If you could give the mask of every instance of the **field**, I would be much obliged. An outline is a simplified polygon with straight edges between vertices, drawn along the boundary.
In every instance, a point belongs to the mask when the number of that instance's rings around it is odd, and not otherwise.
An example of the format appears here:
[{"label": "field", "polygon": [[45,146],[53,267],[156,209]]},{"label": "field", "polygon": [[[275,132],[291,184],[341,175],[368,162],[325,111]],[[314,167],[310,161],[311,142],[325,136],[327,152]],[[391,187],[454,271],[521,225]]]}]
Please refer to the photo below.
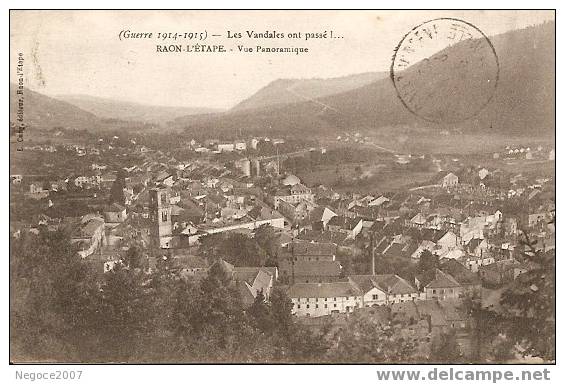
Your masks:
[{"label": "field", "polygon": [[555,136],[528,137],[475,134],[454,134],[444,135],[431,132],[424,133],[402,134],[394,134],[385,136],[381,134],[371,137],[372,141],[376,144],[394,151],[401,153],[432,154],[456,154],[460,155],[478,153],[492,153],[501,151],[507,146],[516,146],[523,145],[531,147],[544,146],[555,147]]},{"label": "field", "polygon": [[340,165],[336,173],[336,166],[330,167],[322,166],[315,170],[309,172],[299,173],[297,175],[306,185],[313,186],[321,184],[331,187],[338,192],[349,192],[368,193],[394,191],[407,188],[430,180],[436,172],[394,169],[389,165],[382,165],[378,166],[363,164],[347,164],[345,165]]},{"label": "field", "polygon": [[[445,135],[432,133],[425,135],[416,133],[408,134],[390,135],[386,139],[381,132],[377,135],[371,137],[364,143],[345,143],[335,140],[324,140],[324,145],[333,149],[341,146],[373,152],[365,162],[350,162],[345,159],[337,165],[319,165],[312,168],[296,170],[297,174],[308,186],[325,185],[339,192],[354,192],[365,193],[403,190],[429,182],[439,170],[456,171],[462,167],[470,166],[497,169],[513,174],[521,173],[526,176],[535,175],[542,177],[553,177],[555,170],[555,162],[547,160],[547,152],[555,146],[554,137],[537,137],[531,138],[490,135],[453,134]],[[426,155],[426,159],[433,159],[437,161],[435,166],[427,168],[397,166],[393,153],[399,154]],[[503,159],[506,146],[536,148],[541,145],[545,150],[534,159]],[[494,152],[502,154],[500,159],[493,159]],[[411,166],[415,161],[413,156]]]}]

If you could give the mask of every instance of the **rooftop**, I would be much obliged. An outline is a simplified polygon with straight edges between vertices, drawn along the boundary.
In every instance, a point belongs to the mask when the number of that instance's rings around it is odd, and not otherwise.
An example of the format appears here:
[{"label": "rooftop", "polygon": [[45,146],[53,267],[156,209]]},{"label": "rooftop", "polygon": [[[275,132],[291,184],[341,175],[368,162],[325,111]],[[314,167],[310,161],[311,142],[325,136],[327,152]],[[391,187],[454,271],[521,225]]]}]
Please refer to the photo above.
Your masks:
[{"label": "rooftop", "polygon": [[302,297],[307,298],[319,298],[342,297],[348,297],[360,295],[361,293],[355,286],[349,282],[334,282],[330,283],[298,283],[291,286],[288,291],[289,298],[298,298]]}]

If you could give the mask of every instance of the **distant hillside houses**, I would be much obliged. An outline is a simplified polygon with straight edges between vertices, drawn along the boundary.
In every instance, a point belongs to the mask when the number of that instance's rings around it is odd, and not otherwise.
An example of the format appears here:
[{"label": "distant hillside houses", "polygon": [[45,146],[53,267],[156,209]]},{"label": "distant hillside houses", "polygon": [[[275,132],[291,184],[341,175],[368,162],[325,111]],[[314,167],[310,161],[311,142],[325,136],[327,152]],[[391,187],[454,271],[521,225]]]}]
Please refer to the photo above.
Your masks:
[{"label": "distant hillside houses", "polygon": [[451,188],[457,186],[459,183],[459,177],[455,174],[451,172],[443,171],[442,171],[436,176],[437,184],[443,188]]}]

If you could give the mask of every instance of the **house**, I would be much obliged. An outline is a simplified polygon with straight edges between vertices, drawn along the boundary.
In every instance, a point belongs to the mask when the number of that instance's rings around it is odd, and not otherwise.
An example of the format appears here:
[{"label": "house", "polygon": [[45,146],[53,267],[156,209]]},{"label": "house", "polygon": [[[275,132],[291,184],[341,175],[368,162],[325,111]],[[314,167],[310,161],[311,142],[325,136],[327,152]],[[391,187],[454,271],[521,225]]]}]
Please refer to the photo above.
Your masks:
[{"label": "house", "polygon": [[218,151],[223,152],[231,152],[235,150],[235,146],[234,143],[218,143],[217,148]]},{"label": "house", "polygon": [[311,283],[298,283],[290,286],[287,293],[293,303],[292,314],[301,317],[306,316],[315,317],[329,315],[333,313],[349,313],[360,307],[362,302],[361,293],[355,285],[349,282]]},{"label": "house", "polygon": [[279,200],[277,209],[281,214],[287,218],[292,222],[299,222],[304,220],[308,217],[308,213],[314,210],[318,206],[313,202],[308,200],[304,200],[294,204],[287,202],[283,200]]},{"label": "house", "polygon": [[245,141],[236,141],[234,144],[235,151],[236,150],[241,151],[245,151],[247,149],[247,145]]},{"label": "house", "polygon": [[348,277],[348,280],[357,287],[361,294],[361,303],[360,307],[374,307],[388,304],[388,294],[386,288],[381,287],[378,283],[375,275],[353,275]]},{"label": "house", "polygon": [[406,224],[413,227],[420,228],[427,224],[427,218],[421,213],[417,213],[415,216],[410,219]]},{"label": "house", "polygon": [[472,216],[465,219],[461,224],[459,228],[459,232],[461,239],[462,243],[467,243],[475,238],[484,239],[484,231],[487,229],[494,229],[497,227],[497,223],[502,219],[502,213],[498,210],[491,215]]},{"label": "house", "polygon": [[479,257],[484,253],[488,252],[488,241],[485,239],[473,238],[467,243],[465,247],[468,253],[473,255]]},{"label": "house", "polygon": [[380,206],[385,203],[390,201],[390,199],[384,196],[380,196],[370,202],[368,204],[369,207],[376,207]]},{"label": "house", "polygon": [[415,281],[419,290],[423,292],[426,300],[436,299],[441,300],[452,298],[459,298],[463,291],[463,288],[460,283],[456,281],[453,277],[437,268],[436,268],[416,277]]},{"label": "house", "polygon": [[174,180],[174,176],[170,174],[164,173],[163,175],[159,175],[155,182],[158,185],[169,187],[169,188],[173,186],[175,182]]},{"label": "house", "polygon": [[463,264],[459,261],[452,259],[442,260],[440,267],[441,270],[454,278],[462,287],[464,291],[479,291],[481,287],[481,282],[478,274],[474,271],[470,270]]},{"label": "house", "polygon": [[104,209],[104,218],[107,223],[120,223],[125,221],[127,217],[126,207],[121,205],[122,204],[114,203]]},{"label": "house", "polygon": [[234,267],[232,278],[241,295],[244,306],[251,306],[259,293],[263,294],[265,300],[269,300],[274,283],[278,277],[277,267]]},{"label": "house", "polygon": [[489,174],[489,173],[488,169],[484,168],[481,168],[478,173],[478,175],[480,179],[481,180],[485,179]]},{"label": "house", "polygon": [[101,184],[106,185],[110,188],[112,183],[116,180],[117,176],[117,172],[113,171],[108,172],[104,173],[100,176],[100,180]]},{"label": "house", "polygon": [[421,255],[424,251],[428,251],[432,253],[434,252],[436,245],[435,243],[429,240],[422,240],[419,244],[415,251],[409,256],[414,259],[419,259]]},{"label": "house", "polygon": [[470,271],[474,272],[478,272],[479,268],[482,266],[493,264],[495,260],[494,256],[489,252],[485,252],[479,256],[472,255],[460,258],[459,261],[463,263]]},{"label": "house", "polygon": [[420,296],[417,290],[407,281],[397,275],[391,274],[384,274],[382,275],[353,275],[348,277],[349,281],[357,286],[362,295],[362,307],[371,307],[405,302],[419,299]]},{"label": "house", "polygon": [[438,250],[434,253],[441,259],[457,259],[464,258],[466,255],[465,251],[455,248],[457,249],[449,249],[443,248]]},{"label": "house", "polygon": [[456,234],[451,231],[450,231],[445,232],[437,241],[437,245],[440,249],[442,254],[446,251],[453,250],[459,247],[460,243],[460,239]]},{"label": "house", "polygon": [[434,179],[437,185],[438,185],[443,188],[449,188],[457,186],[459,183],[459,177],[453,173],[451,172],[442,171],[438,173]]},{"label": "house", "polygon": [[274,205],[275,209],[278,209],[280,201],[284,201],[291,204],[296,204],[305,201],[314,202],[314,195],[311,189],[301,184],[294,184],[294,185],[279,189],[275,194],[274,199]]},{"label": "house", "polygon": [[44,188],[44,182],[33,182],[29,184],[29,191],[27,195],[35,199],[40,199],[49,196],[49,190]]},{"label": "house", "polygon": [[240,294],[244,305],[247,307],[253,304],[258,294],[262,293],[265,299],[268,300],[275,281],[278,279],[278,271],[276,267],[236,267],[220,258],[214,265],[218,265],[223,271],[229,279],[231,283]]},{"label": "house", "polygon": [[348,238],[355,239],[360,232],[363,228],[363,220],[360,218],[351,219],[343,216],[336,216],[331,218],[327,225],[329,231],[346,233]]},{"label": "house", "polygon": [[310,211],[306,219],[311,226],[312,230],[322,230],[326,229],[327,224],[333,217],[338,216],[335,212],[326,206],[320,206]]}]

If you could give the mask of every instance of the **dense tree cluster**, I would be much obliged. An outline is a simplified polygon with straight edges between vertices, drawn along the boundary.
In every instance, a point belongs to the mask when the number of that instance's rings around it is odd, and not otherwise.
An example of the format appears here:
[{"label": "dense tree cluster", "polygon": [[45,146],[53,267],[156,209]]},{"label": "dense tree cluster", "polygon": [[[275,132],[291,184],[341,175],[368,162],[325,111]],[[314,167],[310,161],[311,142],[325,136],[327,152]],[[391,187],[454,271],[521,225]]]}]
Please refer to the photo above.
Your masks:
[{"label": "dense tree cluster", "polygon": [[291,314],[292,303],[283,290],[275,289],[267,301],[261,294],[249,309],[243,306],[238,292],[220,267],[213,267],[206,278],[199,281],[187,281],[179,278],[167,264],[168,260],[160,260],[154,273],[148,275],[139,267],[139,251],[133,248],[111,272],[102,274],[93,265],[80,259],[65,233],[44,231],[37,235],[26,233],[14,240],[11,249],[11,358],[16,361],[62,361],[66,362],[89,361],[110,361],[114,362],[151,361],[176,362],[217,361],[252,362],[313,360],[326,346],[313,332],[295,323]]},{"label": "dense tree cluster", "polygon": [[463,300],[462,307],[472,318],[472,340],[473,356],[476,361],[494,361],[503,362],[515,359],[520,356],[540,358],[546,361],[555,361],[555,334],[556,330],[555,313],[555,252],[535,248],[535,242],[525,236],[522,242],[526,250],[517,256],[518,260],[529,265],[528,271],[521,274],[508,286],[502,288],[501,297],[498,305],[485,305],[479,295],[470,295]]},{"label": "dense tree cluster", "polygon": [[279,249],[278,237],[271,225],[262,225],[255,230],[252,237],[237,232],[214,234],[205,236],[200,239],[201,244],[200,249],[201,255],[211,261],[214,261],[220,258],[236,266],[277,266]]},{"label": "dense tree cluster", "polygon": [[121,205],[125,204],[126,199],[124,194],[125,182],[125,173],[123,170],[119,170],[117,174],[116,178],[112,185],[110,192],[109,201],[110,204],[115,203],[121,204]]},{"label": "dense tree cluster", "polygon": [[[186,280],[179,277],[167,258],[159,259],[153,273],[147,274],[141,266],[141,250],[133,246],[111,272],[103,273],[99,264],[80,260],[67,234],[43,229],[38,235],[25,232],[12,241],[10,252],[11,304],[10,308],[11,358],[15,361],[101,362],[387,362],[423,361],[456,362],[462,357],[454,334],[441,335],[432,340],[409,333],[405,324],[392,321],[376,324],[352,316],[345,327],[331,322],[308,326],[291,315],[292,303],[282,288],[274,287],[268,300],[260,293],[251,307],[243,305],[236,286],[217,263],[213,266],[206,277],[199,280]],[[554,256],[533,252],[525,255],[536,266],[502,294],[501,309],[496,311],[484,307],[474,296],[464,300],[463,309],[467,310],[474,322],[471,338],[477,361],[509,361],[517,352],[551,361],[555,356],[554,343],[555,327],[554,304]],[[263,252],[265,261],[273,239],[268,227],[256,231],[253,245]],[[259,261],[250,259],[246,250],[233,261],[242,265],[255,265]],[[434,266],[436,261],[426,255],[417,269],[425,270]],[[209,251],[228,256],[228,250],[209,247]],[[232,240],[231,251],[244,247]]]}]

